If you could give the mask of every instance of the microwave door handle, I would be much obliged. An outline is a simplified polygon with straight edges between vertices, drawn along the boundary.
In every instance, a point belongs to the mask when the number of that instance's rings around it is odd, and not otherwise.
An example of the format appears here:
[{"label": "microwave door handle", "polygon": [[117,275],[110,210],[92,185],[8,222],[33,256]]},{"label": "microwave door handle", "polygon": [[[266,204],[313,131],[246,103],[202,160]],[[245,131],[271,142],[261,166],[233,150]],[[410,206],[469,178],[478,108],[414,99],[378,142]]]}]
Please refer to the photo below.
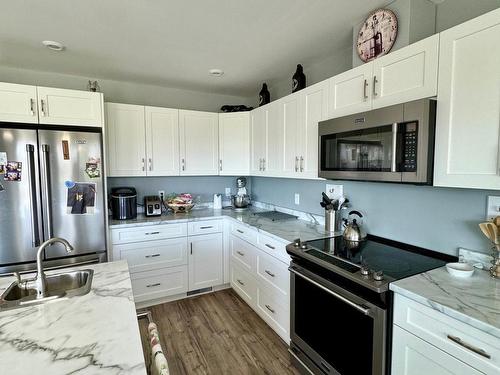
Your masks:
[{"label": "microwave door handle", "polygon": [[319,288],[336,298],[352,307],[365,315],[370,315],[370,308],[367,308],[360,305],[331,290],[303,274],[297,271],[293,267],[288,267],[289,271],[309,282]]},{"label": "microwave door handle", "polygon": [[46,214],[46,218],[47,240],[53,237],[52,222],[52,211],[51,202],[52,198],[50,180],[50,160],[49,155],[50,147],[46,144],[42,144],[43,175],[42,173],[45,193]]},{"label": "microwave door handle", "polygon": [[32,247],[38,247],[40,244],[40,239],[39,224],[36,186],[35,168],[34,153],[34,146],[30,144],[26,144],[26,149],[28,160],[28,169],[29,191],[29,195],[30,197],[29,202],[31,214],[32,243]]},{"label": "microwave door handle", "polygon": [[397,161],[396,163],[397,157],[397,147],[398,127],[398,123],[393,123],[392,126],[392,142],[391,163],[391,172],[397,172]]}]

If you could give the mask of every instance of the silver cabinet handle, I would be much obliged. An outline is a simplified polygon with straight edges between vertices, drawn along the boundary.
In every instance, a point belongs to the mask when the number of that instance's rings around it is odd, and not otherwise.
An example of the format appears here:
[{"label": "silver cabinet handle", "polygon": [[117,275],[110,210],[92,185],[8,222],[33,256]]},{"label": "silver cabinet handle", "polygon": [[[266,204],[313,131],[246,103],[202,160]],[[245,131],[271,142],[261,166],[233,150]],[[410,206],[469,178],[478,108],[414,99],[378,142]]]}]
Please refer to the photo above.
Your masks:
[{"label": "silver cabinet handle", "polygon": [[263,171],[263,160],[261,157],[259,160],[259,171]]},{"label": "silver cabinet handle", "polygon": [[28,143],[26,146],[28,165],[29,194],[30,196],[29,204],[31,213],[32,243],[32,247],[38,247],[40,244],[40,237],[39,226],[38,209],[37,211],[38,203],[37,204],[36,180],[35,173],[34,146]]},{"label": "silver cabinet handle", "polygon": [[367,90],[368,86],[368,82],[367,79],[364,79],[363,88],[363,97],[365,102],[368,98]]},{"label": "silver cabinet handle", "polygon": [[275,312],[275,310],[271,308],[267,303],[265,306],[270,312],[274,314]]},{"label": "silver cabinet handle", "polygon": [[297,155],[295,158],[295,172],[298,172],[298,165],[299,159]]},{"label": "silver cabinet handle", "polygon": [[396,148],[397,148],[398,123],[393,123],[392,126],[392,143],[391,164],[391,172],[397,172],[397,167],[396,162],[397,152]]},{"label": "silver cabinet handle", "polygon": [[223,170],[222,167],[222,159],[220,159],[219,162],[219,170],[222,171]]},{"label": "silver cabinet handle", "polygon": [[213,228],[213,226],[201,226],[200,229],[208,229]]},{"label": "silver cabinet handle", "polygon": [[193,252],[193,244],[194,243],[190,242],[190,253],[192,256]]},{"label": "silver cabinet handle", "polygon": [[239,279],[237,279],[237,281],[240,285],[244,286],[246,284],[243,282]]},{"label": "silver cabinet handle", "polygon": [[307,281],[326,292],[327,293],[343,302],[359,311],[365,315],[369,315],[371,310],[360,305],[333,291],[329,289],[317,282],[297,271],[293,267],[288,267],[289,271]]},{"label": "silver cabinet handle", "polygon": [[378,95],[376,89],[376,85],[378,82],[376,75],[374,75],[373,80],[373,89],[372,87],[373,92],[373,96],[377,96]]},{"label": "silver cabinet handle", "polygon": [[263,158],[263,171],[267,170],[266,169],[266,160],[267,159]]},{"label": "silver cabinet handle", "polygon": [[43,116],[46,116],[45,102],[42,98],[41,100],[41,111]]},{"label": "silver cabinet handle", "polygon": [[300,158],[300,172],[303,172],[304,170],[304,165],[303,167],[304,163],[304,159],[302,155]]},{"label": "silver cabinet handle", "polygon": [[149,165],[149,171],[152,171],[152,158],[150,158],[148,159]]},{"label": "silver cabinet handle", "polygon": [[145,158],[143,158],[141,159],[142,163],[142,171],[145,171]]},{"label": "silver cabinet handle", "polygon": [[145,258],[151,258],[158,257],[162,254],[157,253],[156,254],[146,255]]},{"label": "silver cabinet handle", "polygon": [[30,100],[30,112],[33,117],[35,114],[35,101],[32,97]]},{"label": "silver cabinet handle", "polygon": [[155,284],[150,284],[146,286],[147,288],[156,287],[161,285],[161,283],[153,283]]},{"label": "silver cabinet handle", "polygon": [[52,218],[52,208],[51,201],[52,203],[51,184],[50,159],[49,155],[50,151],[50,148],[48,144],[42,144],[43,164],[43,174],[42,174],[44,186],[45,193],[46,215],[46,228],[47,238],[53,238],[53,232],[52,225],[53,227]]},{"label": "silver cabinet handle", "polygon": [[448,339],[465,348],[488,359],[491,359],[491,355],[490,355],[482,349],[473,346],[463,341],[459,337],[448,334],[447,337]]},{"label": "silver cabinet handle", "polygon": [[271,245],[266,243],[265,246],[273,250],[275,249],[275,247]]},{"label": "silver cabinet handle", "polygon": [[182,171],[185,171],[185,160],[183,157],[181,160],[182,167]]},{"label": "silver cabinet handle", "polygon": [[246,255],[244,253],[240,251],[236,251],[237,254],[241,256],[242,256]]},{"label": "silver cabinet handle", "polygon": [[158,231],[154,231],[156,232],[146,232],[145,235],[156,235],[161,233]]},{"label": "silver cabinet handle", "polygon": [[275,274],[274,274],[267,270],[265,270],[265,274],[266,272],[269,276],[274,277],[275,277]]},{"label": "silver cabinet handle", "polygon": [[242,234],[245,232],[239,229],[237,229],[237,233],[238,232]]}]

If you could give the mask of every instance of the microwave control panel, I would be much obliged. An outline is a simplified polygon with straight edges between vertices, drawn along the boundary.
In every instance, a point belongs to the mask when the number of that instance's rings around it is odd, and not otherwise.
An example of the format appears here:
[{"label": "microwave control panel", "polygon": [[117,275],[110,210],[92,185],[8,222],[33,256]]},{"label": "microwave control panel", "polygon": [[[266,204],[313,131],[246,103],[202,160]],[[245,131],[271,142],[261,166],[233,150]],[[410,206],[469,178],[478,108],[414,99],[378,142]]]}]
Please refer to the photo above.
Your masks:
[{"label": "microwave control panel", "polygon": [[403,149],[402,172],[416,172],[417,168],[417,157],[418,135],[418,122],[411,122],[403,125]]}]

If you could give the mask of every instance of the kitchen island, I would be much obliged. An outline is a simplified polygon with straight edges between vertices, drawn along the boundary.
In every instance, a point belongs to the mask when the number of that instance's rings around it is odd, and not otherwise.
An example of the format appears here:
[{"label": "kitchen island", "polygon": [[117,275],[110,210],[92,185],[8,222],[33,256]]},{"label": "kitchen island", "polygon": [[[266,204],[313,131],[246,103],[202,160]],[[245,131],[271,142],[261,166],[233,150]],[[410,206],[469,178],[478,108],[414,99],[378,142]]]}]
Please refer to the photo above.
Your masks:
[{"label": "kitchen island", "polygon": [[[60,299],[42,304],[0,311],[0,374],[48,374],[52,375],[73,373],[84,374],[146,374],[144,359],[132,291],[128,266],[126,260],[72,268],[71,269],[94,269],[91,291],[86,295]],[[0,280],[0,294],[16,279],[3,276]],[[47,275],[64,272],[70,269],[47,271]]]}]

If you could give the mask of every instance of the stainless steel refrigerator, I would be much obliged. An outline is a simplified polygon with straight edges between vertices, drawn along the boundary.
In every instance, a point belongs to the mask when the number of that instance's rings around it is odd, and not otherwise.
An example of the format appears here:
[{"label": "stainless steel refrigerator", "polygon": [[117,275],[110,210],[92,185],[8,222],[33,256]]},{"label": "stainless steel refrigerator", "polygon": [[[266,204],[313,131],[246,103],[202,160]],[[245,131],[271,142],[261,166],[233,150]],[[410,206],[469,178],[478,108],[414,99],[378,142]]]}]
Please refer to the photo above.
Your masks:
[{"label": "stainless steel refrigerator", "polygon": [[106,244],[102,158],[102,136],[98,128],[91,128],[87,131],[54,128],[49,129],[18,126],[4,123],[0,125],[0,274],[35,269],[36,253],[41,243],[52,237],[61,237],[66,239],[74,246],[74,251],[68,255],[61,244],[55,244],[45,249],[45,267],[53,267],[102,261],[106,259]]}]

